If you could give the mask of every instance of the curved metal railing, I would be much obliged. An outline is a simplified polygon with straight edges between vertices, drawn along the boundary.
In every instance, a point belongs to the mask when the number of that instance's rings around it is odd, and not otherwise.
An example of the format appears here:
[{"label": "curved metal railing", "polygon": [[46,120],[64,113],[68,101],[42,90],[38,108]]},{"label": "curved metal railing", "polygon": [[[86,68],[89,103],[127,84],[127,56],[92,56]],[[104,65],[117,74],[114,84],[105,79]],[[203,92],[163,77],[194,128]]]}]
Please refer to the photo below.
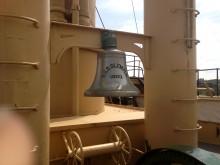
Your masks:
[{"label": "curved metal railing", "polygon": [[127,70],[129,74],[130,77],[143,78],[144,76],[144,72],[143,65],[139,57],[135,55],[126,55],[126,59],[130,58],[129,59],[129,61],[128,59],[126,63],[127,65]]},{"label": "curved metal railing", "polygon": [[[219,72],[220,68],[212,68],[208,69],[196,69],[197,75],[197,83],[198,95],[199,95],[204,92],[212,97],[213,96],[219,96],[220,94],[220,87]],[[139,57],[135,55],[129,55],[131,54],[127,55],[126,54],[127,63],[126,61],[127,66],[127,70],[129,74],[130,77],[139,78],[144,78],[144,72],[143,65]],[[210,73],[207,73],[210,71],[214,71],[214,77],[212,72],[212,76],[210,79]],[[204,88],[205,90],[200,90]]]}]

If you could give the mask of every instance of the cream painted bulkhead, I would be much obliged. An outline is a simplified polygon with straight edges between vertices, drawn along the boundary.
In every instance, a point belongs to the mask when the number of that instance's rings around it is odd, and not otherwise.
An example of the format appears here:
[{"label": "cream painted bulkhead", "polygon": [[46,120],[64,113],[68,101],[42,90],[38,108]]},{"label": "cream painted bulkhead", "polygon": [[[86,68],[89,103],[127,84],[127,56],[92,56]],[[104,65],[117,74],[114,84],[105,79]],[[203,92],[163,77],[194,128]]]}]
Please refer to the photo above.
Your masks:
[{"label": "cream painted bulkhead", "polygon": [[[145,105],[146,109],[145,118],[145,122],[146,126],[145,131],[146,135],[145,135],[150,147],[155,148],[181,144],[193,146],[197,146],[197,131],[196,94],[196,59],[195,32],[195,0],[166,0],[168,1],[160,0],[145,0],[145,19],[144,17],[145,25],[144,29],[146,35],[149,34],[153,36],[151,40],[151,69],[145,69]],[[195,131],[174,131],[175,128],[186,129],[192,129]],[[187,46],[188,42],[190,42],[191,46]],[[189,8],[194,10],[188,10]]]},{"label": "cream painted bulkhead", "polygon": [[[33,154],[37,161],[36,164],[43,165],[49,164],[49,126],[50,96],[50,92],[49,47],[50,22],[49,5],[49,1],[45,0],[22,0],[18,1],[10,0],[5,1],[1,0],[0,5],[0,64],[0,107],[5,106],[23,118],[26,124],[32,132],[36,142],[30,150],[31,151],[36,145],[38,148]],[[14,154],[9,159],[14,159]],[[16,133],[14,139],[16,142]]]},{"label": "cream painted bulkhead", "polygon": [[[84,97],[84,91],[89,87],[93,80],[95,75],[97,59],[97,52],[77,47],[71,47],[62,54],[61,60],[60,58],[59,61],[51,63],[51,117],[60,117],[77,115],[81,115],[96,114],[104,111],[104,98],[99,97],[99,98]],[[86,0],[80,1],[74,0],[76,1],[67,1],[68,4],[71,5],[72,17],[72,24],[78,24],[88,26],[94,26],[95,17],[94,16],[95,10],[94,6],[95,0],[90,1]],[[53,14],[52,20],[60,22],[67,22],[65,21],[60,21],[60,17],[59,12],[56,19]],[[62,7],[64,1],[59,1]],[[65,16],[63,12],[63,19],[65,19]],[[57,45],[52,45],[55,47]],[[53,5],[53,3],[50,4]],[[50,7],[53,8],[53,6]],[[53,11],[50,12],[53,13]]]}]

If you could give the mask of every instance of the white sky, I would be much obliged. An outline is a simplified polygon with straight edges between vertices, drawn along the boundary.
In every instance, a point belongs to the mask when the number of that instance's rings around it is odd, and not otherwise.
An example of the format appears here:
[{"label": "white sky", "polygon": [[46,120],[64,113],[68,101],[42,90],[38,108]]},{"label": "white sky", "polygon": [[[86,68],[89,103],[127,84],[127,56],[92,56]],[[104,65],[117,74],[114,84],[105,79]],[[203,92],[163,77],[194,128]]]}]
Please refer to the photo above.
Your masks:
[{"label": "white sky", "polygon": [[[212,68],[220,68],[220,0],[196,0],[196,9],[200,11],[200,15],[197,16],[197,37],[201,42],[197,46],[197,68],[201,69]],[[110,29],[117,30],[132,32],[136,33],[137,32],[134,18],[131,0],[96,0],[97,6],[103,21],[106,29]],[[143,0],[133,0],[134,4],[135,11],[138,24],[138,29],[139,33],[143,33]],[[96,18],[97,26],[102,28],[102,25],[100,21],[98,15]]]}]

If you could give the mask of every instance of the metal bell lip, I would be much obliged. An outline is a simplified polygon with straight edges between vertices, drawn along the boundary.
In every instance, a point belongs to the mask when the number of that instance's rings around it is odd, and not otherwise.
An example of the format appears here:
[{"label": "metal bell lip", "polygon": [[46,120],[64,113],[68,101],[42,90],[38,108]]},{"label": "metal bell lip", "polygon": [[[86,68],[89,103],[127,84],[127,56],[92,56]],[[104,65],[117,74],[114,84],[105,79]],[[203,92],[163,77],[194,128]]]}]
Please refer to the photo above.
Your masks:
[{"label": "metal bell lip", "polygon": [[97,57],[97,66],[95,78],[90,88],[84,92],[84,96],[101,97],[112,97],[116,96],[121,97],[136,96],[140,95],[140,92],[138,88],[134,86],[130,79],[128,75],[126,63],[125,53],[122,51],[118,50],[114,48],[110,48],[100,52]]},{"label": "metal bell lip", "polygon": [[123,91],[119,90],[115,91],[105,90],[107,91],[102,90],[98,91],[100,90],[86,90],[84,94],[84,96],[100,97],[126,97],[139,96],[140,94],[140,92],[136,91]]}]

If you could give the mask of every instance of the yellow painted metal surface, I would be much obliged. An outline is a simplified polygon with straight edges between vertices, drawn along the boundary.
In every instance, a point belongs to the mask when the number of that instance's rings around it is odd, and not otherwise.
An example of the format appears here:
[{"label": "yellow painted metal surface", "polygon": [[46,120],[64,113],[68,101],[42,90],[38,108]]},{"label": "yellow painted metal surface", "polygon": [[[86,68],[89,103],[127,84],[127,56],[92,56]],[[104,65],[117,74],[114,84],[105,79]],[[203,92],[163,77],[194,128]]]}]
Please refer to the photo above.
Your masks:
[{"label": "yellow painted metal surface", "polygon": [[[66,46],[72,43],[67,40],[70,39],[75,39],[75,35],[72,35],[73,29],[70,28],[71,32],[69,34],[65,32],[65,28],[62,28],[60,32],[61,32],[61,36],[56,38],[58,34],[56,30],[51,33],[51,52],[60,47],[62,50],[59,55],[61,56],[57,59],[55,64],[55,62],[52,54],[51,57],[51,116],[54,117],[95,114],[99,113],[104,111],[104,98],[99,97],[101,98],[84,97],[84,91],[89,87],[93,80],[95,75],[96,70],[97,52],[91,50],[81,49],[77,46],[81,45],[72,45],[68,47]],[[94,5],[90,6],[89,7],[89,3],[94,4],[95,2],[94,0],[90,2],[86,0],[80,1],[76,0],[68,3],[73,10],[72,15],[72,24],[90,25],[90,21],[94,22],[94,16],[90,18],[90,14],[89,11],[94,13],[95,11]],[[57,15],[57,20],[52,10],[51,20],[55,20],[59,22],[64,22],[60,20],[60,15]],[[55,1],[51,3],[51,7],[58,4],[63,7],[64,1]],[[87,40],[88,36],[80,35],[81,40]],[[58,42],[60,39],[61,43],[64,39],[63,45]],[[67,24],[71,27],[71,23]]]},{"label": "yellow painted metal surface", "polygon": [[[34,144],[38,146],[38,150],[34,154],[38,164],[49,164],[49,112],[50,108],[49,104],[50,90],[50,86],[49,55],[49,39],[50,29],[49,6],[49,1],[45,0],[40,0],[36,1],[30,0],[22,0],[18,2],[12,0],[2,1],[0,3],[0,61],[7,61],[7,64],[0,64],[0,106],[6,106],[14,111],[24,118],[24,121],[33,132],[36,142]],[[38,63],[38,67],[33,67],[33,63]],[[14,154],[9,158],[13,159]],[[18,139],[17,143],[19,143]],[[4,15],[11,15],[7,16]]]},{"label": "yellow painted metal surface", "polygon": [[[128,134],[131,141],[132,147],[140,150],[144,152],[144,111],[136,110],[132,108],[123,107],[105,106],[106,111],[96,115],[78,116],[66,118],[57,118],[51,119],[50,127],[51,131],[50,142],[50,153],[51,165],[58,165],[62,163],[63,159],[66,155],[66,149],[62,137],[62,132],[65,131],[67,136],[70,131],[76,131],[79,135],[82,142],[83,147],[109,143],[110,132],[113,126],[120,126],[125,129]],[[113,160],[112,160],[110,155],[101,155],[87,159],[86,161],[90,160],[91,164],[102,165],[104,161],[106,165],[110,165],[114,164]],[[130,165],[135,164],[136,160],[142,155],[132,149],[132,155]]]},{"label": "yellow painted metal surface", "polygon": [[50,19],[54,21],[67,22],[67,20],[65,18],[66,9],[65,8],[65,1],[63,0],[50,0]]},{"label": "yellow painted metal surface", "polygon": [[[197,146],[197,131],[175,132],[175,128],[192,129],[197,127],[196,100],[196,84],[195,72],[196,68],[195,35],[195,22],[194,11],[184,12],[178,9],[185,5],[182,1],[145,0],[145,35],[122,32],[115,32],[118,39],[118,49],[136,53],[141,59],[145,68],[145,111],[146,124],[144,129],[143,118],[134,118],[134,116],[125,117],[122,115],[116,116],[112,114],[103,117],[104,109],[104,98],[87,98],[82,94],[92,83],[96,70],[96,55],[101,46],[100,37],[103,29],[79,26],[73,24],[81,24],[94,27],[95,21],[95,1],[81,0],[74,0],[69,11],[73,9],[71,25],[66,23],[65,15],[66,10],[65,1],[55,0],[22,0],[17,3],[13,0],[1,1],[0,1],[0,106],[8,106],[14,111],[19,111],[18,114],[24,118],[26,123],[33,131],[38,149],[34,154],[39,165],[49,165],[49,151],[52,164],[60,164],[62,161],[56,159],[65,156],[65,147],[62,140],[62,131],[68,131],[77,130],[82,138],[84,145],[95,145],[108,142],[108,134],[111,127],[117,124],[124,127],[132,141],[132,145],[144,150],[144,133],[146,139],[153,148],[179,144]],[[185,41],[188,37],[186,13],[191,18],[193,30],[190,40]],[[94,157],[91,161],[95,164],[102,164],[108,160],[106,164],[112,163],[108,155],[99,159]],[[63,117],[100,114],[94,117],[84,117],[80,116],[76,121],[74,117],[64,119],[59,117]],[[49,147],[49,115],[57,118],[51,121],[51,134]],[[137,47],[135,43],[141,44],[143,48]],[[133,158],[137,159],[140,155],[136,154]],[[123,112],[115,107],[114,111]],[[50,24],[50,17],[54,21]],[[173,68],[177,68],[174,73]],[[51,37],[49,42],[49,34]]]},{"label": "yellow painted metal surface", "polygon": [[[190,31],[186,26],[188,20],[186,14],[189,14],[190,22],[193,28],[191,30],[193,35],[190,37],[195,38],[195,17],[194,12],[180,11],[172,13],[173,9],[183,8],[187,8],[182,1],[146,0],[145,3],[145,34],[150,34],[153,36],[151,40],[151,69],[145,71],[145,100],[146,114],[145,112],[146,126],[145,134],[150,146],[154,148],[180,144],[195,146],[197,145],[197,131],[174,132],[175,127],[187,129],[191,129],[196,128],[197,124],[196,101],[196,72],[190,68],[196,68],[196,56],[195,43],[193,42],[191,47],[186,47],[186,40],[179,40],[179,38],[187,38],[186,33]],[[173,73],[172,68],[186,68]],[[193,9],[195,1],[191,1]],[[177,39],[177,42],[172,42]]]}]

